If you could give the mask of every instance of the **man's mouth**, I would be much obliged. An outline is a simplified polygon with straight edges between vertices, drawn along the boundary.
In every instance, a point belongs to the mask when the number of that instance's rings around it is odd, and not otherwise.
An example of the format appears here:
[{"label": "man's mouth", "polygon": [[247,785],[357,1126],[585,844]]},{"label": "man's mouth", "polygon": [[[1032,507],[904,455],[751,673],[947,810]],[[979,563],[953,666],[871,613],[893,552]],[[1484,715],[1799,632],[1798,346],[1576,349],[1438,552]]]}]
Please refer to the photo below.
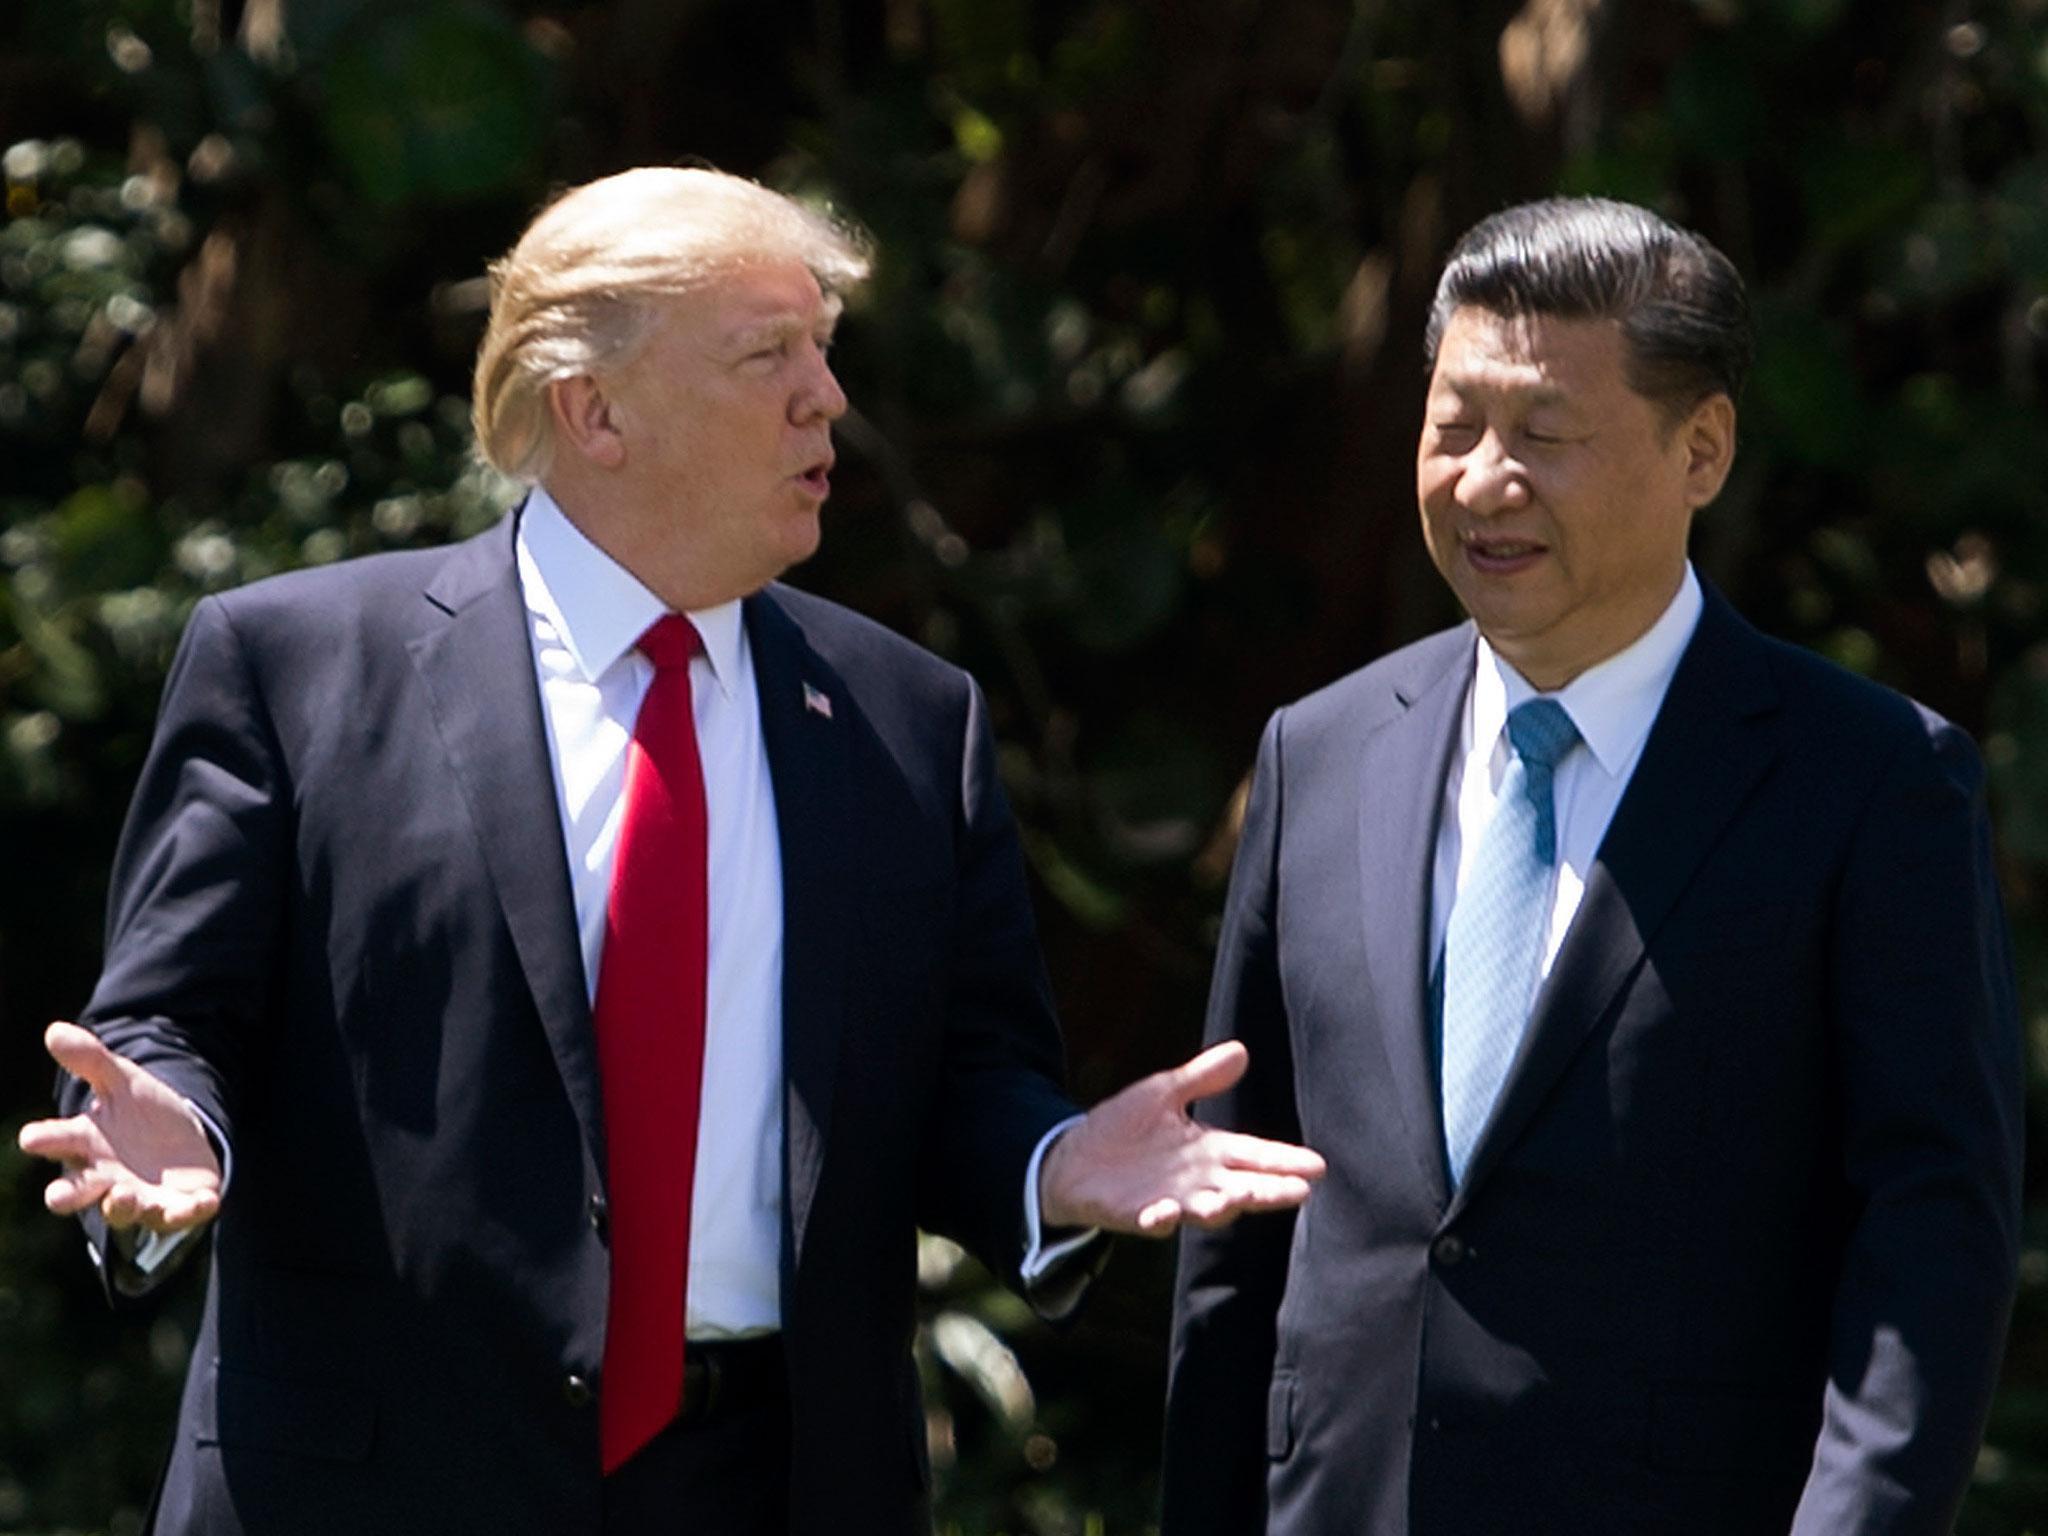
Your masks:
[{"label": "man's mouth", "polygon": [[806,491],[822,500],[829,494],[829,474],[835,460],[829,455],[797,473],[793,478]]},{"label": "man's mouth", "polygon": [[1503,536],[1461,534],[1460,542],[1469,561],[1477,570],[1487,574],[1510,574],[1532,565],[1547,552],[1547,546],[1536,540]]}]

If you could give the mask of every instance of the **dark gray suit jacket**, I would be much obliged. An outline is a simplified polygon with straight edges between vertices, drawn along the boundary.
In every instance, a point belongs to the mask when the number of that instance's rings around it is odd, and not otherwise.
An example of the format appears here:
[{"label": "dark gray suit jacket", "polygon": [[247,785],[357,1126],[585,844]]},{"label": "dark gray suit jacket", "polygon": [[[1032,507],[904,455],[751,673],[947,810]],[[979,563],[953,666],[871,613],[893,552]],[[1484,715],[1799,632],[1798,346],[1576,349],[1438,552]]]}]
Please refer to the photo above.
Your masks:
[{"label": "dark gray suit jacket", "polygon": [[[595,1532],[600,1506],[595,1406],[607,1290],[602,1100],[554,793],[508,519],[467,544],[293,574],[203,601],[188,627],[117,859],[106,966],[86,1019],[112,1046],[162,1074],[224,1128],[235,1154],[204,1313],[154,1527],[173,1536]],[[825,601],[775,586],[744,605],[780,827],[784,893],[785,1218],[782,1297],[792,1402],[795,1528],[901,1536],[927,1531],[925,1433],[911,1348],[917,1226],[956,1235],[1001,1274],[1017,1270],[1024,1168],[1041,1134],[1069,1112],[1013,822],[996,780],[983,701],[965,675],[877,626]]]},{"label": "dark gray suit jacket", "polygon": [[1177,1297],[1165,1472],[1165,1536],[1528,1536],[1643,1532],[1669,1536],[1929,1536],[1948,1529],[1972,1466],[2006,1327],[2017,1257],[2022,1079],[2010,966],[1977,758],[1963,733],[1899,697],[1756,633],[1711,592],[1462,1187],[1447,1188],[1428,990],[1430,883],[1439,807],[1475,651],[1470,626],[1415,644],[1278,713],[1265,734],[1221,940],[1208,1034],[1246,1040],[1254,1065],[1214,1120],[1320,1149],[1331,1169],[1302,1212],[1185,1239]]}]

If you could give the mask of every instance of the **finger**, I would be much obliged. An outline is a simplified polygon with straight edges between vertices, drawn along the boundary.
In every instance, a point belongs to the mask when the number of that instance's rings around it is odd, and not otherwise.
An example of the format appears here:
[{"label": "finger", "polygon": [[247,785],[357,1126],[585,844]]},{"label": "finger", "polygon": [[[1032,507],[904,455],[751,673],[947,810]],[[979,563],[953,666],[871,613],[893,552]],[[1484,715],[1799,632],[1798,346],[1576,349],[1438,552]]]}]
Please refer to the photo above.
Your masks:
[{"label": "finger", "polygon": [[44,1204],[52,1213],[63,1216],[75,1215],[97,1204],[111,1183],[111,1176],[92,1170],[75,1170],[50,1181],[44,1191]]},{"label": "finger", "polygon": [[142,1223],[151,1230],[160,1233],[182,1232],[200,1226],[211,1220],[218,1212],[220,1201],[218,1192],[165,1190],[153,1207],[144,1209],[141,1216]]},{"label": "finger", "polygon": [[17,1137],[17,1145],[26,1153],[43,1159],[89,1165],[111,1156],[111,1151],[102,1132],[86,1117],[76,1116],[63,1119],[36,1121],[23,1126]]},{"label": "finger", "polygon": [[1252,1191],[1239,1188],[1225,1188],[1209,1190],[1187,1201],[1187,1220],[1205,1230],[1216,1230],[1229,1226],[1243,1216],[1289,1209],[1306,1199],[1307,1187],[1304,1183],[1293,1199],[1276,1189],[1268,1188]]},{"label": "finger", "polygon": [[1199,1151],[1215,1157],[1227,1167],[1247,1171],[1289,1175],[1308,1180],[1318,1179],[1328,1170],[1324,1158],[1313,1150],[1299,1145],[1232,1132],[1206,1131]]},{"label": "finger", "polygon": [[57,1021],[47,1027],[43,1041],[47,1052],[65,1071],[87,1083],[95,1093],[104,1097],[123,1083],[125,1063],[90,1032],[72,1023]]},{"label": "finger", "polygon": [[1210,1047],[1178,1066],[1154,1075],[1153,1081],[1161,1086],[1175,1103],[1182,1106],[1224,1091],[1237,1083],[1244,1076],[1250,1056],[1242,1042],[1232,1040]]},{"label": "finger", "polygon": [[146,1197],[141,1186],[131,1179],[116,1179],[100,1202],[100,1212],[110,1230],[123,1230],[139,1224]]},{"label": "finger", "polygon": [[1182,1214],[1180,1203],[1171,1197],[1162,1197],[1141,1208],[1137,1217],[1137,1230],[1140,1235],[1150,1237],[1166,1237],[1176,1229]]},{"label": "finger", "polygon": [[[158,1234],[184,1231],[202,1224],[217,1212],[219,1203],[218,1192],[210,1189],[182,1189],[166,1184],[136,1187],[131,1202],[125,1202],[119,1213],[127,1224],[138,1225]],[[114,1213],[109,1212],[109,1222],[113,1223]]]},{"label": "finger", "polygon": [[1200,1226],[1209,1227],[1219,1224],[1234,1212],[1234,1202],[1223,1190],[1212,1188],[1195,1191],[1182,1202],[1186,1218]]},{"label": "finger", "polygon": [[1233,1173],[1221,1182],[1218,1192],[1222,1210],[1207,1215],[1219,1214],[1223,1211],[1234,1214],[1291,1209],[1300,1206],[1308,1199],[1312,1186],[1308,1180],[1288,1175]]}]

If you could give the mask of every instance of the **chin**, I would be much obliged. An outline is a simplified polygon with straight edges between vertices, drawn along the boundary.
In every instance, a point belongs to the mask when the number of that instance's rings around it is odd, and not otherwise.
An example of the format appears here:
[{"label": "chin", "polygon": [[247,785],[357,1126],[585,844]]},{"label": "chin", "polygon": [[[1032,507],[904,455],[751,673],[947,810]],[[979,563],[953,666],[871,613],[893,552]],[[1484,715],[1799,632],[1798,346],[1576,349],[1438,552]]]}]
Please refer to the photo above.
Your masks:
[{"label": "chin", "polygon": [[822,541],[822,533],[820,521],[816,513],[812,512],[792,520],[781,529],[776,553],[780,558],[780,568],[785,570],[810,558],[817,553]]}]

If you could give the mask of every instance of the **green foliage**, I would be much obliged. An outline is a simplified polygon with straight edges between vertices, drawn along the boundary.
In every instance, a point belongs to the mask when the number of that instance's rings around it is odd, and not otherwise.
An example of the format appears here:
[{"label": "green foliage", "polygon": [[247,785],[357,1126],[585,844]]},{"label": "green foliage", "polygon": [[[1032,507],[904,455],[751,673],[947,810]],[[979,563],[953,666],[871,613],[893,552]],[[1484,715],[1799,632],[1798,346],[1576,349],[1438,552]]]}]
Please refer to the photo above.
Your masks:
[{"label": "green foliage", "polygon": [[330,39],[323,79],[323,126],[337,163],[357,193],[379,205],[458,200],[492,192],[519,181],[538,155],[542,120],[534,110],[541,83],[537,61],[507,18],[481,6],[440,3],[370,12]]},{"label": "green foliage", "polygon": [[[483,273],[548,187],[626,163],[698,156],[836,201],[873,227],[882,262],[835,355],[853,400],[826,553],[800,576],[968,664],[987,687],[1035,875],[1079,1088],[1095,1094],[1180,1053],[1195,1036],[1239,779],[1267,711],[1447,616],[1411,530],[1419,329],[1436,261],[1461,226],[1506,201],[1565,188],[1639,199],[1707,230],[1751,277],[1763,334],[1736,480],[1699,529],[1700,563],[1760,622],[1929,700],[1986,742],[2040,1098],[2048,1052],[2048,517],[2048,10],[2000,0],[1953,21],[1896,1],[1786,0],[1664,8],[1653,25],[1595,6],[1592,34],[1524,55],[1501,45],[1502,8],[1417,0],[1155,7],[1128,0],[951,0],[793,12],[769,25],[741,1],[549,11],[528,0],[286,0],[277,9],[163,0],[35,0],[0,27],[0,840],[18,873],[0,886],[0,1119],[40,1109],[39,1024],[74,1010],[92,980],[105,863],[177,633],[198,595],[275,570],[462,535],[498,514],[512,491],[471,461],[464,396]],[[1034,1326],[968,1265],[931,1246],[921,1356],[932,1393],[943,1528],[969,1533],[1139,1532],[1152,1517],[1165,1255],[1128,1251],[1073,1334]],[[0,1151],[0,1529],[132,1529],[159,1455],[192,1292],[155,1318],[101,1317],[71,1231],[39,1214],[33,1172]],[[2039,1181],[2008,1371],[1964,1529],[1992,1536],[2048,1525],[2048,1264]]]}]

